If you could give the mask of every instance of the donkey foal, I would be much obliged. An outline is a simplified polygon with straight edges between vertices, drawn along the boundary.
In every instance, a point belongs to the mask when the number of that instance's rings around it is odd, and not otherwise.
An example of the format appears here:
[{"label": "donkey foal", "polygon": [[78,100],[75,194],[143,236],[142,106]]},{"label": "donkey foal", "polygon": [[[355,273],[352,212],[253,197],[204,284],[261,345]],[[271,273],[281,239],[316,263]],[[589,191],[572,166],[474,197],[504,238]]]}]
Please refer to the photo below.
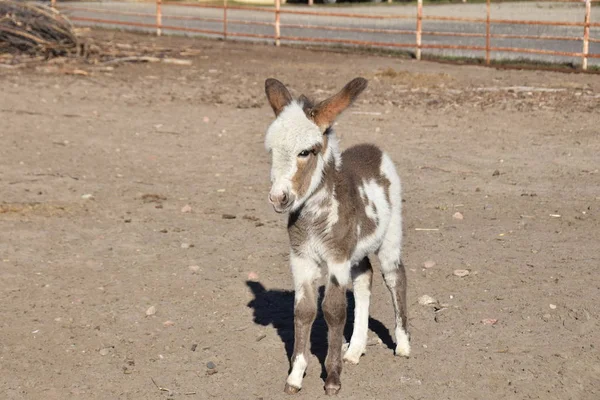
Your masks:
[{"label": "donkey foal", "polygon": [[294,318],[295,340],[290,372],[284,389],[288,394],[300,391],[308,360],[311,327],[317,314],[317,279],[326,273],[326,285],[322,308],[328,328],[328,351],[325,363],[327,375],[325,387],[326,394],[337,394],[341,387],[343,332],[346,320],[346,290],[352,282],[355,300],[354,330],[348,347],[343,356],[344,361],[356,364],[366,349],[372,277],[373,271],[367,255],[374,252],[379,258],[385,282],[391,293],[396,322],[396,355],[408,356],[410,352],[409,338],[407,330],[406,277],[401,258],[401,243],[402,233],[400,180],[390,157],[373,145],[364,144],[352,147],[340,154],[337,139],[331,127],[336,117],[351,104],[367,86],[367,81],[361,77],[350,82],[337,94],[317,104],[313,103],[304,96],[294,100],[285,86],[275,79],[267,79],[265,83],[266,96],[277,117],[266,132],[266,148],[272,155],[270,201],[277,213],[289,212],[288,230],[291,248],[290,260],[295,289],[295,303]]}]

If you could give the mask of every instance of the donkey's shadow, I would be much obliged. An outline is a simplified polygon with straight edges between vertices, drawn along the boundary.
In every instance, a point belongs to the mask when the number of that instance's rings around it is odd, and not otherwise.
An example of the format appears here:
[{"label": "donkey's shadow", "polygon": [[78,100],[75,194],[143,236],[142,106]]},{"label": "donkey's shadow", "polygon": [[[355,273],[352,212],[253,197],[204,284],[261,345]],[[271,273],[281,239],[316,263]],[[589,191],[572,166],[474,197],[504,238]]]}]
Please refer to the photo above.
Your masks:
[{"label": "donkey's shadow", "polygon": [[[254,323],[264,326],[273,325],[284,344],[288,359],[292,357],[294,341],[294,292],[286,290],[267,290],[260,282],[246,281],[255,298],[246,305],[254,310]],[[319,310],[311,334],[311,352],[318,358],[322,368],[321,376],[324,380],[326,374],[324,365],[327,352],[327,326],[322,313],[320,305],[324,294],[324,286],[320,286],[319,291]],[[375,333],[389,349],[394,349],[394,343],[389,331],[381,322],[373,318],[369,318],[369,329]],[[354,299],[352,293],[348,292],[348,316],[344,332],[345,339],[350,339],[353,329]]]}]

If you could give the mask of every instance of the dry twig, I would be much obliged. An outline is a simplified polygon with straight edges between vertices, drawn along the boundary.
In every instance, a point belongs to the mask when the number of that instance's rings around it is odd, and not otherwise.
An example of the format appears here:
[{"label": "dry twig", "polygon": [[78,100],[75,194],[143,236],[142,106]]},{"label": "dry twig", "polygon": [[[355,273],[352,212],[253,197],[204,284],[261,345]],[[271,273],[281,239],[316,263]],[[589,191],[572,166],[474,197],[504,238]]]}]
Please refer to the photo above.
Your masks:
[{"label": "dry twig", "polygon": [[70,21],[57,11],[40,3],[19,2],[10,0],[0,0],[0,53],[24,53],[33,55],[40,54],[47,56],[65,55],[76,50],[78,42]]}]

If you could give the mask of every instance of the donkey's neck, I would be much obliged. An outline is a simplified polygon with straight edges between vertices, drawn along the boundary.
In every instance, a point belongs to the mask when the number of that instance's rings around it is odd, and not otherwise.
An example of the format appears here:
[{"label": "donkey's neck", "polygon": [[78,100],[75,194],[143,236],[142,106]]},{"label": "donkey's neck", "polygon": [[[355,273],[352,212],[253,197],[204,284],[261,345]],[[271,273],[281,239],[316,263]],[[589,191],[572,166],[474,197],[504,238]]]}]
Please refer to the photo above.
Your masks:
[{"label": "donkey's neck", "polygon": [[341,172],[341,156],[338,139],[333,131],[330,128],[326,135],[326,141],[325,150],[323,154],[324,161],[324,165],[321,176],[321,181],[315,190],[307,200],[302,208],[306,218],[312,216],[317,218],[330,207],[333,195],[335,195],[337,182],[339,181],[338,176]]},{"label": "donkey's neck", "polygon": [[[332,164],[337,172],[341,169],[341,153],[339,149],[339,141],[335,133],[332,128],[328,128],[324,135],[325,135],[326,149],[325,147],[324,159],[326,167],[324,168],[327,169]],[[332,172],[330,171],[323,171],[326,172]]]}]

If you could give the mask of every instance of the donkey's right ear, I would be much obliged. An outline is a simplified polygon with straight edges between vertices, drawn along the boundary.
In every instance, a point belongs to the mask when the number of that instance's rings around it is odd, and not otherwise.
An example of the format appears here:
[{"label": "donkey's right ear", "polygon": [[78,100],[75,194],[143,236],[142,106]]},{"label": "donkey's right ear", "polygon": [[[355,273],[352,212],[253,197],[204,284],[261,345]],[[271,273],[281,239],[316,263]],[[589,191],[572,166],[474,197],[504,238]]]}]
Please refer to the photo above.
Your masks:
[{"label": "donkey's right ear", "polygon": [[278,116],[285,107],[292,102],[292,97],[285,85],[279,81],[272,78],[270,78],[265,81],[265,92],[268,100],[276,116]]}]

